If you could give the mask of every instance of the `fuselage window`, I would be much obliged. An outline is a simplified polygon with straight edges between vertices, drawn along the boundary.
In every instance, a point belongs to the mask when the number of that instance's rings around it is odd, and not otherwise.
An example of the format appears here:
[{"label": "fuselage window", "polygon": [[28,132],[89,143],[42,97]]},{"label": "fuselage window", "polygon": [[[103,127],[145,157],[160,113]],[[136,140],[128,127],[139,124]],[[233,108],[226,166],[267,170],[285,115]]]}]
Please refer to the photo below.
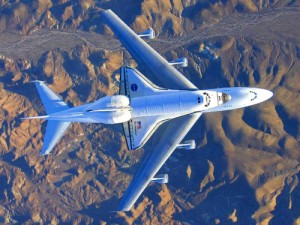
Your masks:
[{"label": "fuselage window", "polygon": [[254,98],[253,98],[249,101],[252,101],[256,99],[257,97],[257,93],[253,91],[251,91],[249,92],[254,94]]}]

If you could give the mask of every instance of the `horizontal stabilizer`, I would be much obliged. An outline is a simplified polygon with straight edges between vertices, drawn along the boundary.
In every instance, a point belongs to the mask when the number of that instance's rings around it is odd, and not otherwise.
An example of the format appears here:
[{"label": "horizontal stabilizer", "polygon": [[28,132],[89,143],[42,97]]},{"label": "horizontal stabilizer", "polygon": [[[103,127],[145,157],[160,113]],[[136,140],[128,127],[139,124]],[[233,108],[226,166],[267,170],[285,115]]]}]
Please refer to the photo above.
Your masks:
[{"label": "horizontal stabilizer", "polygon": [[43,115],[45,116],[38,116],[26,117],[20,118],[23,120],[37,119],[46,119],[50,116],[46,115]]},{"label": "horizontal stabilizer", "polygon": [[47,123],[46,133],[44,139],[44,144],[41,153],[42,155],[49,154],[52,150],[58,141],[60,140],[64,133],[66,131],[70,124],[70,122],[63,122],[59,121],[49,120]]},{"label": "horizontal stabilizer", "polygon": [[60,111],[65,110],[69,108],[56,94],[41,81],[31,81],[35,84],[38,91],[43,104],[48,115],[49,114],[54,113]]}]

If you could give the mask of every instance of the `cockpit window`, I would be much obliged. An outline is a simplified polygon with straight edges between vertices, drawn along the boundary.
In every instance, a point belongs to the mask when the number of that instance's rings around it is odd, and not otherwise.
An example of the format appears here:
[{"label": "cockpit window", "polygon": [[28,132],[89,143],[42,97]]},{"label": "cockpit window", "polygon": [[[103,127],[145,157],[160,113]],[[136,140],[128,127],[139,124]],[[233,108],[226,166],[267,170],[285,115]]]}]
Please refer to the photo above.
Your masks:
[{"label": "cockpit window", "polygon": [[206,92],[203,93],[205,97],[205,103],[206,101],[205,107],[208,107],[210,105],[211,99],[210,95]]},{"label": "cockpit window", "polygon": [[222,99],[223,103],[224,103],[228,102],[231,98],[232,97],[228,94],[224,93],[222,93]]}]

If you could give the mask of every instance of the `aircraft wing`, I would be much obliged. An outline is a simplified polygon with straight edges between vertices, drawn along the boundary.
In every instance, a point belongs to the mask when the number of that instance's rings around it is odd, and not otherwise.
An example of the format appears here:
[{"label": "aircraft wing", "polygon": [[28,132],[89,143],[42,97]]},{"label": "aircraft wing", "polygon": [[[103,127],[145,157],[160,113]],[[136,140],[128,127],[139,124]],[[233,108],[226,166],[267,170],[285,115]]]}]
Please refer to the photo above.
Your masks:
[{"label": "aircraft wing", "polygon": [[137,64],[145,65],[151,72],[151,76],[153,76],[157,79],[163,84],[165,88],[181,90],[197,90],[196,86],[193,84],[186,78],[175,68],[171,65],[160,55],[143,40],[133,31],[115,14],[110,10],[105,10],[101,12],[101,14],[107,24],[112,30],[135,60],[139,63]]},{"label": "aircraft wing", "polygon": [[201,115],[203,113],[197,113],[193,114],[184,116],[174,119],[167,124],[168,125],[162,134],[153,152],[149,152],[150,156],[146,158],[141,167],[135,176],[132,180],[125,194],[124,195],[118,208],[118,211],[129,211],[133,205],[137,200],[151,180],[156,174],[162,166],[195,123]]}]

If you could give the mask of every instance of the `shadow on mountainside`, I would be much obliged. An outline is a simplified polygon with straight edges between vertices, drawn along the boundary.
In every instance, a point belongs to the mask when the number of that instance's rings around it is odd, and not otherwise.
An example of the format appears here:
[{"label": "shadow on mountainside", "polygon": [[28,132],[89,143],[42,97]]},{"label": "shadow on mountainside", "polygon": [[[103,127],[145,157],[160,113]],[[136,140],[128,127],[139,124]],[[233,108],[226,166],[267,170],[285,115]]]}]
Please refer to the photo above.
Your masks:
[{"label": "shadow on mountainside", "polygon": [[174,215],[174,219],[185,222],[195,224],[208,224],[212,223],[219,218],[221,224],[230,224],[229,217],[236,209],[236,213],[237,221],[241,224],[246,224],[250,225],[256,223],[252,216],[259,207],[258,203],[255,200],[255,194],[254,190],[250,187],[247,181],[244,176],[240,176],[237,180],[232,183],[233,184],[223,186],[213,191],[208,194],[207,198],[199,204],[192,209],[186,211],[180,212]]}]

